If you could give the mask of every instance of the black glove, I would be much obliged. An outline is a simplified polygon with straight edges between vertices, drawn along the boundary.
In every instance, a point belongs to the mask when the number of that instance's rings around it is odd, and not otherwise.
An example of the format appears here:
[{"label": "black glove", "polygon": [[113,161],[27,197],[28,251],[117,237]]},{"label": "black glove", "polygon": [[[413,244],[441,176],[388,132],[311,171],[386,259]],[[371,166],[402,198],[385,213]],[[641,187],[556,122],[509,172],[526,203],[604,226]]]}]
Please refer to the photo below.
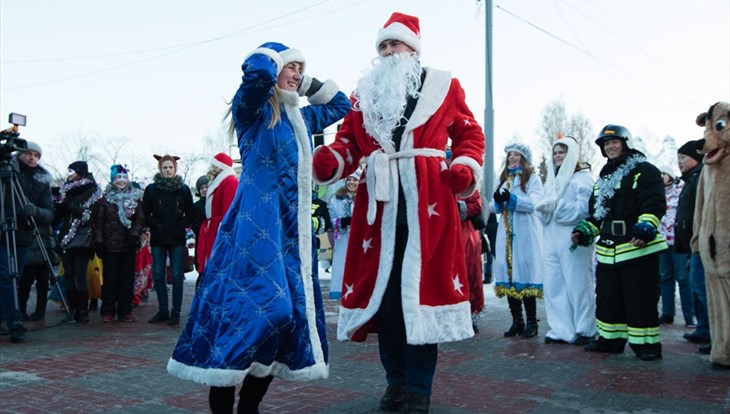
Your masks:
[{"label": "black glove", "polygon": [[37,211],[37,207],[33,204],[31,203],[27,203],[22,207],[23,213],[26,217],[31,217],[35,215]]},{"label": "black glove", "polygon": [[135,236],[131,235],[130,235],[126,237],[126,245],[128,249],[136,251],[138,249],[139,245],[139,238]]},{"label": "black glove", "polygon": [[351,217],[344,217],[340,219],[340,227],[343,229],[345,229],[350,226],[351,222]]},{"label": "black glove", "polygon": [[646,222],[640,221],[635,224],[633,232],[634,237],[638,238],[646,243],[648,243],[655,239],[657,232],[656,228],[650,224]]},{"label": "black glove", "polygon": [[510,197],[510,193],[508,190],[504,189],[501,192],[497,191],[493,194],[493,198],[496,203],[500,203],[509,201]]},{"label": "black glove", "polygon": [[577,236],[578,245],[581,246],[589,246],[590,244],[590,240],[587,234],[586,234],[581,231],[576,231],[572,232]]},{"label": "black glove", "polygon": [[304,75],[298,87],[298,92],[299,96],[303,96],[310,97],[320,90],[323,85],[323,83],[317,79],[309,76],[308,75]]},{"label": "black glove", "polygon": [[102,243],[96,243],[95,248],[95,250],[96,256],[102,259],[104,254],[104,244]]}]

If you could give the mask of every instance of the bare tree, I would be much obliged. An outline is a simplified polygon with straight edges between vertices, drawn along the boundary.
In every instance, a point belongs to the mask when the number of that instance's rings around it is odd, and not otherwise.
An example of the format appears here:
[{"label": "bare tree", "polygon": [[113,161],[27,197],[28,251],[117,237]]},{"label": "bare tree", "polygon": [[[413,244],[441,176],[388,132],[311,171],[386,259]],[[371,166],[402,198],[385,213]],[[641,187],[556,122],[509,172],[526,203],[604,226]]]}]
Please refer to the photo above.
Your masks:
[{"label": "bare tree", "polygon": [[183,182],[187,183],[192,179],[191,174],[196,171],[196,167],[201,163],[209,159],[211,156],[207,154],[193,153],[185,153],[180,155],[180,160],[178,160],[178,166],[177,173],[182,176]]},{"label": "bare tree", "polygon": [[540,138],[541,145],[537,150],[544,154],[551,154],[554,143],[557,139],[558,133],[565,133],[568,124],[567,120],[568,118],[566,109],[562,98],[558,98],[548,103],[543,111],[542,118],[537,131]]},{"label": "bare tree", "polygon": [[562,99],[558,98],[548,103],[544,109],[541,122],[538,127],[538,134],[540,135],[542,144],[540,150],[548,159],[551,157],[552,147],[558,138],[559,134],[573,137],[577,141],[580,152],[580,159],[587,162],[594,164],[597,160],[593,129],[592,125],[588,117],[581,113],[569,114]]},{"label": "bare tree", "polygon": [[571,115],[565,134],[574,137],[578,143],[580,155],[580,160],[587,162],[595,166],[598,159],[598,152],[596,151],[595,136],[591,122],[583,113],[578,113]]}]

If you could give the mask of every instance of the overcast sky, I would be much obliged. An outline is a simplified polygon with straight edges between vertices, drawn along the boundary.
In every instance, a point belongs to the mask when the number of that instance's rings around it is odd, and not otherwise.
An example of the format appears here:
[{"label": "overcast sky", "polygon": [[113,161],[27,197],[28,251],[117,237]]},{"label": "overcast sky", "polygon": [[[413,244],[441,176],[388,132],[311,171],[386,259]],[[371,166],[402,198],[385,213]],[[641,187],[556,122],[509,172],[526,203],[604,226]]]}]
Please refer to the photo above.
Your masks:
[{"label": "overcast sky", "polygon": [[[240,64],[247,53],[265,41],[278,41],[300,49],[307,59],[307,73],[319,78],[332,78],[348,95],[375,55],[375,34],[394,10],[414,14],[421,18],[423,65],[451,71],[463,83],[471,109],[481,123],[485,106],[485,9],[482,2],[413,0],[202,1],[170,0],[109,2],[86,0],[1,0],[0,5],[0,115],[5,127],[8,112],[21,112],[29,118],[21,136],[38,142],[45,150],[43,162],[54,163],[53,153],[69,134],[127,138],[126,152],[149,155],[150,168],[156,168],[152,153],[202,151],[204,137],[218,134],[222,116],[241,79]],[[495,137],[495,162],[502,161],[504,144],[516,135],[538,149],[536,130],[546,103],[561,97],[570,113],[581,112],[591,120],[596,133],[605,123],[622,123],[636,135],[659,139],[671,134],[680,143],[701,137],[703,131],[693,123],[696,116],[718,100],[730,100],[730,3],[726,0],[625,0],[495,0],[493,13]]]}]

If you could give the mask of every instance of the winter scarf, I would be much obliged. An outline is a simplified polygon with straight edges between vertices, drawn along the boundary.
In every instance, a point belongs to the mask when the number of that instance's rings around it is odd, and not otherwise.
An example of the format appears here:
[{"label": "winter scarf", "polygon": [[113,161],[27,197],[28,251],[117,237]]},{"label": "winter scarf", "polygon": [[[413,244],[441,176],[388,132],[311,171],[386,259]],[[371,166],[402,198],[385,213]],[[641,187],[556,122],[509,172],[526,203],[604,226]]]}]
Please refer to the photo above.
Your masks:
[{"label": "winter scarf", "polygon": [[116,206],[120,222],[125,228],[130,229],[132,224],[131,220],[139,201],[143,194],[141,190],[128,186],[125,189],[121,190],[109,183],[104,194],[104,198],[108,203]]},{"label": "winter scarf", "polygon": [[176,191],[182,188],[183,184],[182,176],[177,175],[172,178],[166,178],[162,177],[160,173],[156,173],[153,179],[154,184],[156,184],[158,190],[165,191]]}]

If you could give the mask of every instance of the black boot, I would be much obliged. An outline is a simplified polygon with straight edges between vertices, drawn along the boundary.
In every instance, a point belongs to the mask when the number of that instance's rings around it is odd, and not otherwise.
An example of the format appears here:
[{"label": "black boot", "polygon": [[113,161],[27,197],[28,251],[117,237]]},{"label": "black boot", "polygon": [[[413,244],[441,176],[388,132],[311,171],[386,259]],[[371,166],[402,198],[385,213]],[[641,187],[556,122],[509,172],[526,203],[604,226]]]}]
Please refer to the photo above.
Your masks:
[{"label": "black boot", "polygon": [[380,401],[380,408],[382,411],[395,412],[400,411],[400,410],[405,402],[405,386],[401,384],[402,385],[388,385],[387,389]]},{"label": "black boot", "polygon": [[538,335],[538,321],[536,317],[536,297],[525,297],[523,301],[525,308],[527,322],[524,333],[523,338],[530,338],[534,337]]},{"label": "black boot", "polygon": [[268,376],[264,378],[259,378],[247,375],[239,392],[239,401],[237,409],[237,414],[259,414],[258,408],[266,393],[273,378],[273,376]]},{"label": "black boot", "polygon": [[428,414],[430,411],[430,397],[426,395],[419,394],[413,393],[409,393],[406,395],[405,408],[404,412],[408,414]]},{"label": "black boot", "polygon": [[525,325],[522,313],[522,301],[508,296],[508,302],[511,314],[512,314],[513,322],[510,328],[504,333],[504,337],[511,337],[523,334],[525,329]]},{"label": "black boot", "polygon": [[77,312],[76,310],[75,321],[82,323],[89,323],[89,306],[88,291],[78,291],[76,295],[76,304]]},{"label": "black boot", "polygon": [[235,402],[235,387],[211,387],[208,400],[210,409],[212,414],[232,414]]}]

